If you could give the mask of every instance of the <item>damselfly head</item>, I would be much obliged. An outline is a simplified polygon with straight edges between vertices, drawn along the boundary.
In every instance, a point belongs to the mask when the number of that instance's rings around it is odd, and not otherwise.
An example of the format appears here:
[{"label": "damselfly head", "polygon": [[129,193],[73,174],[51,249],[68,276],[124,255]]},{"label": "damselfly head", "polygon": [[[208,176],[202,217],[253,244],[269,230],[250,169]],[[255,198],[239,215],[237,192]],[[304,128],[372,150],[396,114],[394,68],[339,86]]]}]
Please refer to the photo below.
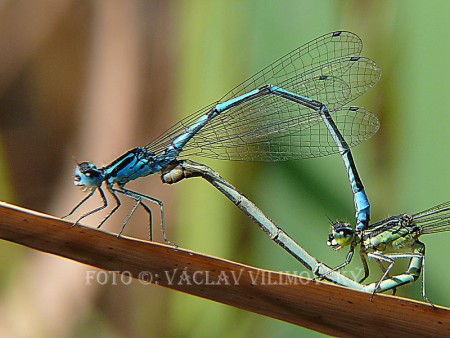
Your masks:
[{"label": "damselfly head", "polygon": [[74,180],[74,185],[87,188],[94,188],[100,186],[104,180],[104,175],[102,169],[98,169],[95,165],[89,162],[82,162],[78,163],[75,169]]},{"label": "damselfly head", "polygon": [[331,232],[328,237],[327,245],[333,247],[334,250],[339,250],[343,247],[350,245],[353,240],[355,235],[354,231],[349,223],[341,222],[337,222],[333,224],[332,223]]}]

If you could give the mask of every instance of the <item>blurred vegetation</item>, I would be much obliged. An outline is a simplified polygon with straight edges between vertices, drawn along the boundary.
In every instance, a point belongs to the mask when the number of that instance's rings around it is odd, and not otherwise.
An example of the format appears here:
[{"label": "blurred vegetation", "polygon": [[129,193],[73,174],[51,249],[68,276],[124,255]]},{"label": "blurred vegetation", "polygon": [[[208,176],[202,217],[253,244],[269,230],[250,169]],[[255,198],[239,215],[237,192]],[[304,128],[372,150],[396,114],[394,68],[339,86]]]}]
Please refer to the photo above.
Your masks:
[{"label": "blurred vegetation", "polygon": [[[369,0],[363,1],[291,1],[227,0],[78,2],[67,0],[50,1],[9,0],[0,5],[0,45],[3,51],[0,60],[0,197],[5,201],[62,216],[84,195],[71,185],[73,158],[106,164],[130,148],[146,144],[179,119],[219,98],[231,88],[288,51],[326,32],[343,29],[358,33],[366,44],[362,53],[381,65],[383,73],[380,83],[356,103],[374,111],[381,121],[381,128],[374,138],[354,150],[355,160],[371,201],[373,221],[402,212],[414,213],[448,200],[450,159],[447,155],[448,148],[450,55],[448,1]],[[295,326],[154,286],[145,286],[135,282],[130,285],[86,285],[84,266],[2,242],[0,253],[0,336],[60,336],[225,337],[319,335]],[[354,220],[353,202],[342,161],[338,155],[320,159],[271,164],[206,162],[235,185],[310,252],[330,265],[341,263],[346,253],[335,253],[325,245],[330,219]],[[204,181],[190,180],[171,187],[163,186],[156,176],[129,185],[165,201],[170,237],[181,246],[267,268],[301,273],[305,270],[270,240],[234,206]],[[450,306],[447,288],[450,278],[446,255],[448,234],[423,237],[427,247],[427,294],[435,303]],[[140,215],[127,229],[129,235],[146,238],[145,215]],[[398,289],[399,295],[420,299],[420,283]],[[121,218],[119,214],[106,229],[114,231]],[[357,269],[359,265],[356,259],[348,269]],[[373,266],[372,280],[377,277],[377,267]],[[95,225],[95,219],[88,219],[87,224]]]}]

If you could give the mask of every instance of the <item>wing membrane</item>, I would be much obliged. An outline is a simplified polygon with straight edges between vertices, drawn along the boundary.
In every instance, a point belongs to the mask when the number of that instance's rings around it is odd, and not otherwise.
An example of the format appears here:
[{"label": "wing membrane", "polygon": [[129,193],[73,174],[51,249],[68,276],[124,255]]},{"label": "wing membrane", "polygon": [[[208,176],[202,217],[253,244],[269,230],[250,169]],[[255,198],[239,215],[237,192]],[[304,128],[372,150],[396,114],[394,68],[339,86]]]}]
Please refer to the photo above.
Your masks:
[{"label": "wing membrane", "polygon": [[[147,146],[150,151],[157,153],[164,150],[173,140],[218,103],[226,101],[267,84],[275,85],[326,104],[334,118],[342,120],[336,122],[348,144],[352,146],[360,143],[373,135],[379,128],[378,120],[373,114],[362,108],[352,110],[348,108],[340,108],[365,92],[377,82],[381,73],[379,66],[370,59],[357,56],[361,52],[362,42],[355,34],[348,32],[338,32],[322,36],[294,50],[265,68],[229,92],[220,100],[196,112],[180,121]],[[207,123],[183,148],[184,154],[231,160],[243,160],[276,161],[323,156],[339,151],[317,112],[301,105],[275,95],[265,95],[227,110]]]},{"label": "wing membrane", "polygon": [[441,232],[446,231],[450,231],[450,201],[441,204],[419,213],[412,215],[413,219],[422,229],[422,234],[427,234]]}]

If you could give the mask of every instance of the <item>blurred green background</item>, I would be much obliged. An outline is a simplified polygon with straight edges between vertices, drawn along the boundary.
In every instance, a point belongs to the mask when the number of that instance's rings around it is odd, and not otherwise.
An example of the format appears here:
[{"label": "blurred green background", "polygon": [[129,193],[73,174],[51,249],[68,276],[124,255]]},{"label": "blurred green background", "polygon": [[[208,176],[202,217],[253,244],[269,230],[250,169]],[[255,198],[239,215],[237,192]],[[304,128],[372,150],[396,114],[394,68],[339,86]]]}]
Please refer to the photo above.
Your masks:
[{"label": "blurred green background", "polygon": [[[214,101],[264,66],[298,46],[322,34],[336,30],[350,30],[361,36],[365,44],[362,54],[375,60],[383,69],[382,81],[355,103],[375,112],[382,125],[375,137],[354,149],[355,160],[372,204],[373,221],[403,212],[414,213],[448,200],[450,161],[448,154],[450,111],[450,26],[448,1],[411,1],[407,0],[325,1],[192,0],[188,1],[8,1],[0,6],[0,199],[39,211],[60,215],[67,213],[84,195],[72,185],[73,157],[80,161],[89,160],[103,166],[132,147],[146,144],[181,118]],[[67,260],[33,251],[2,241],[0,250],[0,336],[31,337],[55,336],[62,337],[177,337],[320,336],[314,332],[289,324],[156,286],[146,286],[134,281],[131,285],[87,284],[85,271],[94,269]],[[325,245],[330,220],[354,220],[353,201],[342,160],[336,155],[325,158],[283,163],[233,163],[206,161],[209,165],[242,191],[270,217],[316,257],[330,265],[341,264],[347,252],[335,253]],[[182,247],[270,269],[303,273],[305,269],[269,239],[230,202],[203,180],[189,180],[173,186],[163,186],[156,175],[128,185],[165,201],[170,239]],[[449,287],[448,234],[423,237],[427,247],[427,295],[436,304],[450,306]],[[127,228],[127,235],[146,238],[145,215],[140,213]],[[420,282],[398,289],[399,295],[420,299]],[[123,212],[104,227],[117,232]],[[372,265],[372,281],[380,276],[377,267]],[[347,271],[357,270],[360,265],[356,258]],[[84,223],[95,226],[97,220],[93,216]]]}]

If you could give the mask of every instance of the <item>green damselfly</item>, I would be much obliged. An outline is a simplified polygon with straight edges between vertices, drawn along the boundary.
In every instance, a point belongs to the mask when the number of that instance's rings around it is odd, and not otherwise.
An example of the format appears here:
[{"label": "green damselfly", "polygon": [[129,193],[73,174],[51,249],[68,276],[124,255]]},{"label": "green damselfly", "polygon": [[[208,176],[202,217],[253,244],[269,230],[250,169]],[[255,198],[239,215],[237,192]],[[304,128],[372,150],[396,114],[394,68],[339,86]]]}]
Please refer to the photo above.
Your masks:
[{"label": "green damselfly", "polygon": [[240,209],[252,219],[271,239],[285,250],[315,275],[337,284],[368,293],[373,293],[375,289],[379,292],[389,290],[396,286],[399,278],[403,280],[405,284],[413,281],[412,275],[401,275],[394,278],[387,277],[379,283],[373,283],[366,285],[361,284],[329,267],[325,264],[319,261],[309,253],[297,242],[271,220],[253,203],[238,190],[225,180],[216,172],[207,166],[190,160],[184,160],[182,161],[175,161],[167,168],[162,173],[161,179],[164,183],[173,184],[188,178],[200,177],[206,180],[222,193]]},{"label": "green damselfly", "polygon": [[[378,291],[386,291],[380,289],[380,285],[387,278],[397,259],[402,258],[410,259],[407,271],[403,274],[390,277],[392,287],[395,293],[395,288],[418,279],[422,270],[422,297],[433,305],[425,294],[425,245],[419,239],[420,235],[450,231],[450,201],[412,215],[402,214],[390,217],[373,224],[361,231],[356,231],[351,228],[350,224],[342,222],[332,224],[332,232],[329,236],[327,244],[337,250],[350,245],[350,250],[344,263],[333,269],[336,271],[349,264],[353,256],[356,247],[360,245],[359,253],[364,267],[364,276],[359,282],[363,282],[369,275],[369,270],[365,256],[375,259],[379,264],[383,272],[381,279],[376,284],[371,297]],[[388,263],[387,268],[382,263]]]}]

